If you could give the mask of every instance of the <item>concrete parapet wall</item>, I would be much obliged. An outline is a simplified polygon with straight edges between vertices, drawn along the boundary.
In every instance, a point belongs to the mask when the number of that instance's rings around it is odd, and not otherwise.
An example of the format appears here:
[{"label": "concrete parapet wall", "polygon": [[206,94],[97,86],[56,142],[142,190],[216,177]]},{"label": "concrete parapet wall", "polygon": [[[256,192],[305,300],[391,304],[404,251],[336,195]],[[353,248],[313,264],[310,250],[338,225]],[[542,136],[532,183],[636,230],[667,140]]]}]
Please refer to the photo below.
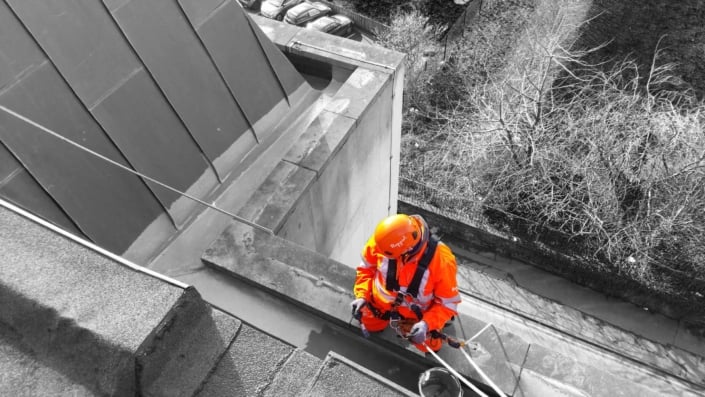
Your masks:
[{"label": "concrete parapet wall", "polygon": [[[316,171],[318,177],[313,180],[310,187],[297,203],[295,208],[286,220],[278,234],[283,237],[353,266],[359,259],[359,250],[376,221],[387,215],[390,207],[390,187],[393,180],[388,163],[392,149],[389,132],[391,128],[392,85],[388,74],[360,68],[355,70],[348,80],[338,92],[343,103],[334,101],[331,106],[324,111],[323,116],[330,114],[334,119],[325,135],[321,137],[316,147],[298,165]],[[344,134],[337,134],[340,126],[348,127]],[[292,157],[286,156],[293,161],[297,161]]]},{"label": "concrete parapet wall", "polygon": [[133,393],[136,387],[135,382],[134,354],[148,335],[157,327],[167,313],[182,297],[184,290],[123,267],[104,257],[88,250],[5,209],[0,209],[1,224],[0,231],[0,302],[0,320],[18,332],[26,345],[30,346],[42,362],[97,393],[114,394]]},{"label": "concrete parapet wall", "polygon": [[[13,332],[0,343],[10,350],[23,352],[25,358],[12,361],[14,379],[8,379],[8,383],[22,385],[15,394],[22,394],[21,390],[33,389],[43,395],[58,395],[70,385],[97,395],[132,395],[147,392],[151,395],[192,395],[229,344],[237,329],[234,318],[215,315],[193,288],[184,288],[124,266],[26,218],[0,207],[0,324]],[[26,368],[33,368],[48,376],[22,377]],[[55,373],[66,381],[56,383],[48,373]],[[179,358],[190,360],[188,365],[179,364]]]},{"label": "concrete parapet wall", "polygon": [[341,79],[341,84],[333,96],[292,146],[281,162],[251,199],[246,211],[242,215],[271,230],[278,235],[351,266],[355,266],[359,260],[359,250],[378,221],[388,215],[396,212],[401,125],[401,105],[404,74],[403,55],[389,50],[261,18],[254,17],[262,29],[286,54],[296,57],[297,62],[324,63],[332,69],[333,79]]},{"label": "concrete parapet wall", "polygon": [[202,384],[221,358],[234,338],[241,325],[240,320],[207,306],[194,289],[190,288],[183,294],[190,297],[179,301],[165,317],[156,330],[149,335],[136,353],[136,372],[138,388],[141,394],[152,396],[179,397],[191,397],[201,388]]}]

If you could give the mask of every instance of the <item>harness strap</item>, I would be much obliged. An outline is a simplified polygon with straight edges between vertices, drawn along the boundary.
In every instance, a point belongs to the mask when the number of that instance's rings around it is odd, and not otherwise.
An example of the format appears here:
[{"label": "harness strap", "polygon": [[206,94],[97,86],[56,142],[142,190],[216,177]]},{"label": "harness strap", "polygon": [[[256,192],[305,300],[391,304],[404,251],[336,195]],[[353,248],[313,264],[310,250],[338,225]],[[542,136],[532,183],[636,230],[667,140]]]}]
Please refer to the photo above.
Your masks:
[{"label": "harness strap", "polygon": [[374,316],[383,320],[399,320],[401,317],[398,312],[397,307],[402,303],[403,299],[403,294],[398,294],[397,297],[393,303],[391,309],[383,312],[374,305],[374,296],[369,297],[371,298],[370,304],[366,305],[370,311]]},{"label": "harness strap", "polygon": [[[397,308],[402,303],[404,295],[408,294],[415,298],[417,297],[421,281],[435,253],[437,247],[438,241],[431,236],[428,241],[426,249],[419,261],[412,280],[407,288],[406,293],[399,292],[399,286],[396,274],[397,261],[392,259],[388,261],[388,265],[386,281],[386,289],[398,292],[396,298],[392,305],[391,310],[383,312],[372,305],[367,305],[374,316],[384,320],[391,319],[399,320],[399,316]],[[410,308],[414,313],[420,322],[423,315],[419,306],[413,303]]]},{"label": "harness strap", "polygon": [[397,261],[393,259],[389,259],[388,264],[387,273],[385,283],[386,288],[391,291],[399,291],[399,286],[396,273],[397,267]]},{"label": "harness strap", "polygon": [[[416,298],[420,284],[422,278],[435,253],[438,242],[436,239],[431,236],[428,240],[426,249],[419,261],[411,282],[407,288],[406,293]],[[400,288],[396,272],[397,270],[397,261],[394,259],[389,259],[388,262],[387,273],[385,283],[386,288],[391,291],[399,291]]]},{"label": "harness strap", "polygon": [[409,294],[415,298],[417,297],[420,284],[421,280],[433,257],[434,256],[438,241],[431,236],[428,241],[426,249],[418,263],[413,278],[411,282],[407,288],[406,293]]},{"label": "harness strap", "polygon": [[383,320],[388,320],[390,319],[391,311],[382,312],[382,311],[378,309],[373,305],[371,304],[367,305],[367,306],[370,311],[374,316]]},{"label": "harness strap", "polygon": [[[398,312],[396,306],[393,306],[391,310],[383,312],[370,303],[367,306],[370,311],[374,316],[383,320],[398,320],[402,319]],[[419,306],[414,304],[410,307],[416,316],[418,321],[422,320],[423,314]]]}]

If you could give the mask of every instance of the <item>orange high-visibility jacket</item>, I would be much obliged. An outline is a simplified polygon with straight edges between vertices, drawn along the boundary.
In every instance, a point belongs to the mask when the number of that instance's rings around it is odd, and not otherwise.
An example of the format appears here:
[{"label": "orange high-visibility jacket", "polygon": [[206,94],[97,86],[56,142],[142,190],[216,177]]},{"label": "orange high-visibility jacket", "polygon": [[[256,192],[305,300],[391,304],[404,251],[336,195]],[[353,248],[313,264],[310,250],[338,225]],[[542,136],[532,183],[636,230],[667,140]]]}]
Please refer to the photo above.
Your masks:
[{"label": "orange high-visibility jacket", "polygon": [[[418,305],[423,315],[423,319],[428,325],[430,330],[439,330],[457,313],[457,307],[461,300],[457,287],[456,273],[457,269],[456,259],[449,247],[439,241],[436,250],[422,278],[416,300],[406,295],[403,302],[398,308],[399,314],[406,318],[416,319],[416,314],[409,308],[413,304]],[[364,298],[367,302],[383,312],[389,311],[396,297],[397,293],[386,288],[387,270],[390,262],[376,246],[372,236],[366,244],[362,252],[362,261],[357,269],[354,293],[356,298]],[[396,260],[398,283],[401,291],[405,291],[411,282],[416,271],[417,264],[426,247],[418,254],[405,263],[400,260]]]}]

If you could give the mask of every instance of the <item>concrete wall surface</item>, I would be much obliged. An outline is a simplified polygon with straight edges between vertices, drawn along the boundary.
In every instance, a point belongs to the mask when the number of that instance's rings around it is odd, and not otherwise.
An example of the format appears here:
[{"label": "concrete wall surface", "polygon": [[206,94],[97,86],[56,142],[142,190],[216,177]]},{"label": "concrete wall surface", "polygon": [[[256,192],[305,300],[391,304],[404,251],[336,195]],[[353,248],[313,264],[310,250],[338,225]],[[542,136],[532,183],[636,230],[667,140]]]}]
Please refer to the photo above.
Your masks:
[{"label": "concrete wall surface", "polygon": [[237,319],[214,310],[204,302],[193,288],[175,284],[128,267],[4,207],[0,207],[0,340],[0,395],[53,395],[76,393],[80,395],[192,395],[232,341],[239,325]]},{"label": "concrete wall surface", "polygon": [[255,17],[265,33],[287,54],[332,65],[334,78],[337,70],[350,70],[341,85],[324,108],[285,157],[284,161],[314,172],[307,180],[308,185],[300,190],[300,195],[289,201],[280,222],[272,227],[276,234],[351,266],[356,266],[359,259],[359,251],[378,221],[388,215],[396,212],[396,203],[401,126],[401,107],[404,72],[403,61],[404,55],[381,48]]},{"label": "concrete wall surface", "polygon": [[[350,128],[335,147],[328,147],[328,156],[323,163],[315,164],[309,157],[298,163],[302,166],[317,171],[317,177],[292,211],[277,234],[347,264],[355,264],[359,258],[359,250],[367,237],[362,232],[371,230],[374,222],[388,214],[390,203],[389,188],[394,181],[390,173],[389,160],[391,149],[391,119],[392,85],[388,74],[357,68],[338,92],[331,105],[343,109],[329,108],[324,111],[339,115],[331,126],[331,131],[341,124]],[[363,113],[353,118],[342,113],[355,104],[368,102],[367,106],[358,110]],[[330,135],[326,134],[321,140],[319,146],[334,143],[327,139]],[[367,230],[360,230],[359,226],[367,226]]]}]

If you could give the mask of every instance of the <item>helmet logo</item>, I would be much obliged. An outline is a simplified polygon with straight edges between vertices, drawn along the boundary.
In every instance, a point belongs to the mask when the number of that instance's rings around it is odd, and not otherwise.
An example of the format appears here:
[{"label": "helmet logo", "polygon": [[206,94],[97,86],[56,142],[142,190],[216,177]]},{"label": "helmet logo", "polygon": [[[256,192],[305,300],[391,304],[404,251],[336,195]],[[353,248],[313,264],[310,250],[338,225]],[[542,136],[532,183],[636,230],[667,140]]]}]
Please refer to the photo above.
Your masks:
[{"label": "helmet logo", "polygon": [[406,240],[406,236],[402,236],[402,238],[399,242],[390,244],[391,247],[393,248],[397,248],[402,246],[402,245],[405,241]]}]

